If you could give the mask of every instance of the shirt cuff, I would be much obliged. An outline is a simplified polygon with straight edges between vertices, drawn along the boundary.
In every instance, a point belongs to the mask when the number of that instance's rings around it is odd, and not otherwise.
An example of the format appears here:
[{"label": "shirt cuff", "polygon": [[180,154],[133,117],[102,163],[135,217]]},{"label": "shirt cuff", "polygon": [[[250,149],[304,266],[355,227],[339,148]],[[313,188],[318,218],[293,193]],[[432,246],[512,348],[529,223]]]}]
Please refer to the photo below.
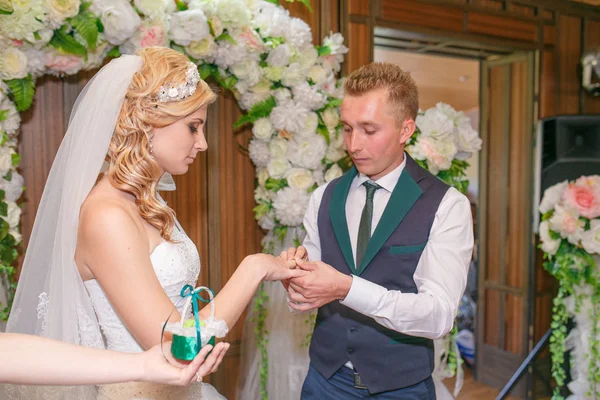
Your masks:
[{"label": "shirt cuff", "polygon": [[354,275],[352,275],[353,280],[349,291],[347,295],[340,303],[362,314],[369,316],[375,312],[380,302],[387,293],[387,289],[379,285]]}]

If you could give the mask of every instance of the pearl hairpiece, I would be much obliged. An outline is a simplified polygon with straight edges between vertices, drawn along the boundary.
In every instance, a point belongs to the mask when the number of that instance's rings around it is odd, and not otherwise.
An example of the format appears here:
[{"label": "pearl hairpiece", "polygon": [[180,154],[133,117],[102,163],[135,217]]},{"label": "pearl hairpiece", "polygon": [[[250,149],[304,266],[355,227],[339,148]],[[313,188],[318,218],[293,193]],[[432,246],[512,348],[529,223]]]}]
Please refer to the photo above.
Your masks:
[{"label": "pearl hairpiece", "polygon": [[164,103],[182,100],[194,94],[197,86],[200,80],[200,77],[197,66],[193,62],[189,62],[189,66],[186,75],[186,82],[179,85],[172,85],[170,84],[161,86],[157,94],[156,98],[158,102]]}]

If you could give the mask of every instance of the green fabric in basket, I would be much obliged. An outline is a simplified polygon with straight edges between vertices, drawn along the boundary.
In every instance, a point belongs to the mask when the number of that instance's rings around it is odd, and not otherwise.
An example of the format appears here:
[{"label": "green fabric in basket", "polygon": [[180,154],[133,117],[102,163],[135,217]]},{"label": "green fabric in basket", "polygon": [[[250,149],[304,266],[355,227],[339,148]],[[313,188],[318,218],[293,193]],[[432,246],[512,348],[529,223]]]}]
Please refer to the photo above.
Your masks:
[{"label": "green fabric in basket", "polygon": [[[191,337],[178,335],[174,334],[171,349],[172,354],[176,359],[190,361],[194,359],[199,352],[199,348],[196,336]],[[207,344],[210,344],[214,347],[216,340],[213,335]]]}]

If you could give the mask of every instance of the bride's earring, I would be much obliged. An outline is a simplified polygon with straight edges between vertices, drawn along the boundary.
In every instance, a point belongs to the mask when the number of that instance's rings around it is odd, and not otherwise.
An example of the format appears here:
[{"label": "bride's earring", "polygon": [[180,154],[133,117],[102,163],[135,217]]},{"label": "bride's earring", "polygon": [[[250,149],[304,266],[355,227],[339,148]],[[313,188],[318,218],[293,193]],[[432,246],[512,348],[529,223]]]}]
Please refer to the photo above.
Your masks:
[{"label": "bride's earring", "polygon": [[149,153],[152,154],[153,154],[153,141],[152,143],[153,136],[149,136]]}]

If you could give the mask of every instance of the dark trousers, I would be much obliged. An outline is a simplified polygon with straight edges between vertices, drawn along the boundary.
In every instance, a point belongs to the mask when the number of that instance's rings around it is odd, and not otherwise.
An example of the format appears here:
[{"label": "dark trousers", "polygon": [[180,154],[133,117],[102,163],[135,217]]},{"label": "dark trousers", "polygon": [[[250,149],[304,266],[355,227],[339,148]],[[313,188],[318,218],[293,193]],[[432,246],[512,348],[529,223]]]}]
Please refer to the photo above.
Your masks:
[{"label": "dark trousers", "polygon": [[423,381],[411,386],[395,390],[374,394],[370,394],[367,389],[359,389],[354,387],[354,371],[344,366],[337,371],[329,380],[325,379],[311,364],[302,388],[301,400],[338,400],[365,399],[388,400],[402,399],[403,400],[436,400],[434,383],[431,376]]}]

